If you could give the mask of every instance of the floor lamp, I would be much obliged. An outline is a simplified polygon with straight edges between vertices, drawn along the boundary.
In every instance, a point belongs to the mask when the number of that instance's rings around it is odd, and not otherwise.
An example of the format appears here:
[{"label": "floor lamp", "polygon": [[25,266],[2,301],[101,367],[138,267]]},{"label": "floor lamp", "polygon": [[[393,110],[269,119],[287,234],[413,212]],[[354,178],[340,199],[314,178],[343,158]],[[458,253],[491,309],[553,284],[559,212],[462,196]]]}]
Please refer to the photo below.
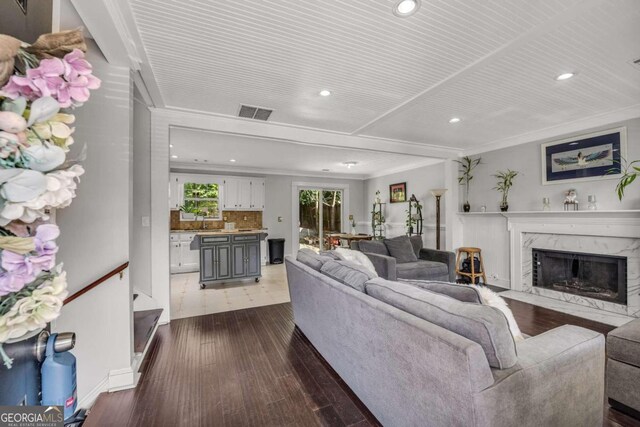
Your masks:
[{"label": "floor lamp", "polygon": [[436,201],[436,249],[440,251],[440,202],[441,198],[445,193],[448,189],[431,189],[431,194],[435,197]]}]

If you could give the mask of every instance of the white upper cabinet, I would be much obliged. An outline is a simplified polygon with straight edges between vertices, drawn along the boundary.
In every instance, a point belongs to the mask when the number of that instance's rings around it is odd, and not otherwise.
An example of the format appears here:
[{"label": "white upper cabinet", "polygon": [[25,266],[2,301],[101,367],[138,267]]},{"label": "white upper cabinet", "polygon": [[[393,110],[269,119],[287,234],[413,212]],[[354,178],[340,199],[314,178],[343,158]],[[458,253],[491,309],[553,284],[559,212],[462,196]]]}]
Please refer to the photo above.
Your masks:
[{"label": "white upper cabinet", "polygon": [[247,210],[251,208],[251,179],[240,179],[238,186],[238,209]]},{"label": "white upper cabinet", "polygon": [[234,210],[239,209],[239,179],[230,177],[226,177],[223,182],[223,189],[224,199],[223,210]]},{"label": "white upper cabinet", "polygon": [[263,210],[265,201],[265,180],[260,178],[251,178],[251,204],[250,206],[251,210]]},{"label": "white upper cabinet", "polygon": [[242,177],[225,177],[224,182],[224,210],[263,210],[265,197],[264,190],[264,178]]},{"label": "white upper cabinet", "polygon": [[170,209],[179,209],[182,202],[182,196],[180,192],[179,178],[172,173],[170,177],[169,188],[169,205]]}]

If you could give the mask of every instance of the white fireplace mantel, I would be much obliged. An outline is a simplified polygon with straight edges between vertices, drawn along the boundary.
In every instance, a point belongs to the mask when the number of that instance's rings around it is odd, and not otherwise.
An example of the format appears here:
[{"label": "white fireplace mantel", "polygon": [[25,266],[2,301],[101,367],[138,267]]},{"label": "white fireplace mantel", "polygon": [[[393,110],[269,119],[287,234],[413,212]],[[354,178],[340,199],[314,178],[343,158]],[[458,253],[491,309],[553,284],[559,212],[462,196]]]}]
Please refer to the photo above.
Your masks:
[{"label": "white fireplace mantel", "polygon": [[[565,211],[561,212],[522,212],[502,213],[507,219],[510,242],[510,270],[511,288],[516,291],[533,292],[549,297],[554,297],[575,303],[638,317],[640,313],[640,299],[638,295],[640,276],[640,211]],[[544,249],[563,249],[586,253],[619,254],[628,257],[628,303],[627,307],[580,297],[565,295],[555,291],[533,288],[530,283],[531,279],[531,256],[529,252],[534,245],[542,245]]]}]

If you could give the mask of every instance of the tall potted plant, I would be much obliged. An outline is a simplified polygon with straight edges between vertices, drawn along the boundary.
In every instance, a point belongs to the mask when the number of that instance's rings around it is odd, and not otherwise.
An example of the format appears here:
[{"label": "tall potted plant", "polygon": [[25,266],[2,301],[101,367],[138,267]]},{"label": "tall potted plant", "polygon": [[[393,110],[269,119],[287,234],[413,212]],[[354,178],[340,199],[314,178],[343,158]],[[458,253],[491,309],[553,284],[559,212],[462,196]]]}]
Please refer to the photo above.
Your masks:
[{"label": "tall potted plant", "polygon": [[514,178],[518,175],[518,172],[507,169],[507,171],[498,171],[497,174],[493,175],[497,180],[497,185],[493,188],[503,194],[500,205],[500,210],[504,212],[508,211],[508,194],[510,189],[513,185]]},{"label": "tall potted plant", "polygon": [[455,160],[460,166],[460,170],[459,168],[460,175],[458,179],[460,185],[465,185],[465,202],[463,206],[464,212],[469,212],[471,208],[469,202],[469,198],[470,182],[473,178],[472,172],[481,162],[481,158],[479,157],[475,159],[470,158],[469,156],[465,156],[460,160]]}]

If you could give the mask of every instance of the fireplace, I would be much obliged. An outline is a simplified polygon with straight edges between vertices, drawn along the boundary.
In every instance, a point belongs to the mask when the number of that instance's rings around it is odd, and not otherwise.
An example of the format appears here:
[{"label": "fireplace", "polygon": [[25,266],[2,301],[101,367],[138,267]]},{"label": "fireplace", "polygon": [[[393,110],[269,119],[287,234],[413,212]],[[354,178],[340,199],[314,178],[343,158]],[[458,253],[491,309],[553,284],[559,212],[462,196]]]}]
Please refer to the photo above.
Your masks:
[{"label": "fireplace", "polygon": [[539,287],[619,304],[627,305],[627,257],[603,255],[540,249],[534,249],[532,251],[532,283],[534,287]]}]

